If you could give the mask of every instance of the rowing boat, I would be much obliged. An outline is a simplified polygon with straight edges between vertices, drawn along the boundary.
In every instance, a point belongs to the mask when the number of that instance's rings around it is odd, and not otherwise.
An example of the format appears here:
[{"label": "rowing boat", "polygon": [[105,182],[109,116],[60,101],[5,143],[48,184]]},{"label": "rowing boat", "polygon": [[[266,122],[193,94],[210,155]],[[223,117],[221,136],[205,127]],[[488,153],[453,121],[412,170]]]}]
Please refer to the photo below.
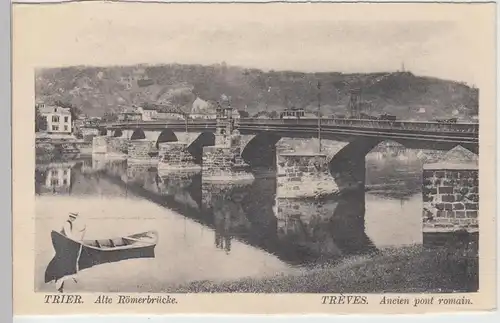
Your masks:
[{"label": "rowing boat", "polygon": [[[51,234],[52,243],[56,253],[54,257],[47,267],[45,274],[45,283],[69,275],[75,274],[77,270],[81,270],[101,264],[121,261],[123,260],[139,258],[154,258],[155,254],[154,250],[158,240],[158,235],[156,231],[151,231],[139,233],[127,236],[109,239],[90,240],[76,241],[56,231],[52,231]],[[78,256],[81,247],[80,259]],[[78,267],[76,266],[78,258]]]}]

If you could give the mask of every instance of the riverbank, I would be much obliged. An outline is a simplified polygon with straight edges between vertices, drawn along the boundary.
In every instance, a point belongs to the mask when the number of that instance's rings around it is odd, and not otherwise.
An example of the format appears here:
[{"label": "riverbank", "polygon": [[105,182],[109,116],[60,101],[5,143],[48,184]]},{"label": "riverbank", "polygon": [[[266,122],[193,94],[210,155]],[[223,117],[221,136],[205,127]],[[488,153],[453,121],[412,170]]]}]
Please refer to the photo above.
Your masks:
[{"label": "riverbank", "polygon": [[79,140],[67,141],[67,142],[55,144],[49,140],[48,141],[38,140],[35,143],[35,154],[37,161],[43,162],[44,161],[49,161],[54,159],[61,158],[65,155],[82,155],[91,156],[92,152],[92,143]]},{"label": "riverbank", "polygon": [[394,249],[386,249],[370,254],[348,258],[336,264],[319,267],[304,271],[300,274],[282,275],[264,279],[257,279],[249,278],[230,282],[214,283],[207,281],[200,281],[172,288],[168,288],[168,292],[212,292],[280,293],[375,293],[390,292],[394,293],[445,292],[461,292],[477,290],[478,261],[477,254],[469,258],[463,254],[463,250],[458,249],[452,250],[444,248],[428,249],[418,245]]}]

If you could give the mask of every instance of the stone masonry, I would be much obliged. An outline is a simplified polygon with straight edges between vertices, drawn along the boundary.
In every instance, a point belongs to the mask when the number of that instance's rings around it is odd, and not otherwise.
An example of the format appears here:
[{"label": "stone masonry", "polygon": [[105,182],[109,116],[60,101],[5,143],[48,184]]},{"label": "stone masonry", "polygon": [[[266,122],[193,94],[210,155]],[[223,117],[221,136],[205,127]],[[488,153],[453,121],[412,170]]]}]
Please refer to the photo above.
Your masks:
[{"label": "stone masonry", "polygon": [[424,165],[423,176],[423,233],[435,233],[452,232],[463,229],[472,232],[478,232],[479,192],[478,170],[477,165],[461,165],[432,164],[428,165]]},{"label": "stone masonry", "polygon": [[200,170],[201,166],[196,164],[194,156],[188,151],[188,143],[182,142],[166,142],[159,144],[159,160],[158,169],[165,170]]},{"label": "stone masonry", "polygon": [[144,160],[146,161],[157,160],[157,158],[154,158],[155,141],[151,141],[144,139],[137,140],[130,140],[128,146],[128,160]]},{"label": "stone masonry", "polygon": [[236,179],[246,179],[250,175],[248,172],[248,165],[241,159],[241,147],[236,147],[207,146],[203,148],[203,158],[202,162],[203,180],[209,179],[225,181],[225,180],[230,181]]},{"label": "stone masonry", "polygon": [[328,157],[321,154],[277,153],[277,196],[282,197],[306,197],[319,196],[338,192],[338,188],[334,180],[329,173],[328,164]]},{"label": "stone masonry", "polygon": [[92,153],[121,154],[126,155],[128,151],[128,139],[124,138],[119,138],[103,136],[98,136],[93,138],[92,145]]}]

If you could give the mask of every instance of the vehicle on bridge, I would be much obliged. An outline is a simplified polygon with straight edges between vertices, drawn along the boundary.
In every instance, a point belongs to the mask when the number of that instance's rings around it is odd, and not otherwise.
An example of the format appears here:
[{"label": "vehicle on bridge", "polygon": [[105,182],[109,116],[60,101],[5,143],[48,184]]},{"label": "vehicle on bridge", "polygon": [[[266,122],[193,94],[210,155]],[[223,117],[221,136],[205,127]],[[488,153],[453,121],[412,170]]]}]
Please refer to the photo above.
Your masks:
[{"label": "vehicle on bridge", "polygon": [[449,119],[435,119],[436,122],[441,123],[457,123],[458,119],[456,118],[451,118]]},{"label": "vehicle on bridge", "polygon": [[[378,120],[379,118],[375,116],[369,115],[365,113],[360,113],[359,119],[366,120]],[[355,117],[350,117],[353,118]]]},{"label": "vehicle on bridge", "polygon": [[385,113],[381,115],[380,115],[378,119],[381,120],[385,120],[394,121],[398,118],[396,116]]},{"label": "vehicle on bridge", "polygon": [[280,113],[280,119],[316,119],[318,118],[314,114],[308,113],[302,108],[297,108],[293,107],[290,109],[286,109]]}]

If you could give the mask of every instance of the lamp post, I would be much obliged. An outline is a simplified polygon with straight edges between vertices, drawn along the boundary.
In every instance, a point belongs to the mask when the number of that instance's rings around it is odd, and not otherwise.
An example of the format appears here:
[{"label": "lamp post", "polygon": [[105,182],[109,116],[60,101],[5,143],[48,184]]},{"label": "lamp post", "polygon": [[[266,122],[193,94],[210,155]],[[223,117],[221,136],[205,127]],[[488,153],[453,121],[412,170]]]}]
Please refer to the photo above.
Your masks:
[{"label": "lamp post", "polygon": [[320,111],[321,103],[321,84],[319,80],[317,84],[318,92],[318,111],[317,115],[318,119],[318,153],[321,153],[321,109]]}]

